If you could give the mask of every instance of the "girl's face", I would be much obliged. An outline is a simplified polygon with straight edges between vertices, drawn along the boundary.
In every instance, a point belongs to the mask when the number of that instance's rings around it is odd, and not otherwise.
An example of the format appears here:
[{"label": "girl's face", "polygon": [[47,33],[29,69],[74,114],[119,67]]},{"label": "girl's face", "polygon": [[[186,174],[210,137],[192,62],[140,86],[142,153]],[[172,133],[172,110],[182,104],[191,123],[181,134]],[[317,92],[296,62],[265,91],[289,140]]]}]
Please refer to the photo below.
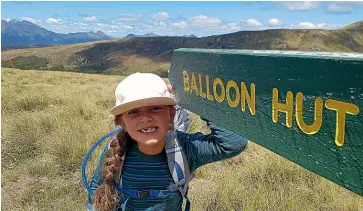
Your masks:
[{"label": "girl's face", "polygon": [[126,128],[130,136],[139,144],[154,144],[165,139],[166,134],[169,130],[169,126],[173,119],[175,114],[175,107],[166,105],[162,105],[160,106],[148,106],[136,108],[125,112],[121,115],[119,122],[122,126]]}]

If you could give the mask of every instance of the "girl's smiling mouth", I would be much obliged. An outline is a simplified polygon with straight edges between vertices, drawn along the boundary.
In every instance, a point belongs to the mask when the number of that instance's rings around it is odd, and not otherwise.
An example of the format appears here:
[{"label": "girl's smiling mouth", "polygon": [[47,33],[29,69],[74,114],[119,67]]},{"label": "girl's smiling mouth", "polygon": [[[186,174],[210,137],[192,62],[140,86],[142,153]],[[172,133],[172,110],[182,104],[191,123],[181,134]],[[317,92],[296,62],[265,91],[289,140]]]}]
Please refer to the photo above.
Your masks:
[{"label": "girl's smiling mouth", "polygon": [[139,132],[146,133],[151,133],[155,132],[158,128],[159,127],[148,127],[138,130]]}]

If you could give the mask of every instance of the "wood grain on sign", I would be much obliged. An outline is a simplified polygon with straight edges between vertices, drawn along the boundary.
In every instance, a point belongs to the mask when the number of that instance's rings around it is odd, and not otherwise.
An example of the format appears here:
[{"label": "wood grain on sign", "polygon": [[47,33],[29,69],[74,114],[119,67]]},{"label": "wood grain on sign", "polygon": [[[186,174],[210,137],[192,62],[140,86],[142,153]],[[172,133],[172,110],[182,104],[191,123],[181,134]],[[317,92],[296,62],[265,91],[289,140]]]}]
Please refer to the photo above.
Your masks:
[{"label": "wood grain on sign", "polygon": [[275,51],[229,50],[184,49],[176,49],[173,55],[169,79],[175,90],[177,103],[187,109],[211,120],[223,127],[235,132],[280,155],[358,194],[363,196],[363,54],[311,52]]}]

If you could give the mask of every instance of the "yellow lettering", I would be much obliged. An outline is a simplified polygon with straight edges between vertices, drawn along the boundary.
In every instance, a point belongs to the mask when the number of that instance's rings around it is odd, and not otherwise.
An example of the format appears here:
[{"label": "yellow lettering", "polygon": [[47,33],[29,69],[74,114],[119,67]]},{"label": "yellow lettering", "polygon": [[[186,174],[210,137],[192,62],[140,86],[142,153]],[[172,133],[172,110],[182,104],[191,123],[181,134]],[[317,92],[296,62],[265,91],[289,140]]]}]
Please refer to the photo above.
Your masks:
[{"label": "yellow lettering", "polygon": [[286,126],[288,127],[292,127],[292,121],[293,103],[293,95],[291,91],[288,91],[287,93],[286,100],[286,104],[284,104],[278,103],[278,90],[277,88],[273,88],[272,105],[272,119],[274,123],[277,123],[278,121],[278,113],[279,111],[287,113],[286,114]]},{"label": "yellow lettering", "polygon": [[250,87],[251,89],[251,95],[248,94],[248,90],[244,82],[242,82],[241,85],[241,93],[242,97],[241,102],[241,110],[244,112],[246,109],[246,99],[249,107],[249,109],[251,114],[254,115],[256,114],[256,99],[255,88],[255,84],[253,83],[252,82]]},{"label": "yellow lettering", "polygon": [[[214,97],[216,100],[216,101],[220,103],[224,101],[225,95],[225,90],[223,82],[220,78],[215,78],[213,82],[213,91]],[[221,89],[221,94],[219,95],[218,96],[217,89],[217,85],[219,85]]]},{"label": "yellow lettering", "polygon": [[299,127],[304,133],[312,135],[313,134],[317,133],[317,132],[320,128],[322,124],[322,116],[323,106],[323,102],[322,98],[318,97],[315,100],[315,105],[314,120],[313,124],[309,125],[306,125],[303,119],[303,94],[299,91],[296,96],[296,120]]},{"label": "yellow lettering", "polygon": [[214,99],[213,95],[210,94],[210,90],[209,87],[210,89],[209,84],[209,77],[210,76],[206,75],[206,85],[207,99],[211,101],[215,100]]},{"label": "yellow lettering", "polygon": [[187,71],[183,70],[184,85],[184,91],[187,91],[185,92],[189,91],[190,87],[189,86],[189,75]]},{"label": "yellow lettering", "polygon": [[325,103],[325,107],[329,109],[337,111],[336,112],[336,127],[335,140],[335,144],[338,146],[342,146],[344,145],[345,127],[345,123],[346,113],[354,115],[357,115],[359,112],[359,108],[357,105],[340,101],[328,99]]},{"label": "yellow lettering", "polygon": [[202,78],[201,74],[199,72],[199,88],[200,92],[199,90],[199,95],[204,98],[206,98],[206,93],[203,93]]},{"label": "yellow lettering", "polygon": [[[239,104],[240,99],[240,95],[239,88],[236,82],[232,80],[231,80],[227,82],[226,89],[226,93],[227,101],[229,105],[229,106],[234,108],[235,107]],[[235,100],[232,101],[230,94],[230,90],[233,86],[234,89],[236,94]]]},{"label": "yellow lettering", "polygon": [[190,87],[190,93],[194,92],[192,91],[194,90],[196,95],[198,95],[198,89],[195,76],[193,72],[192,74],[192,79]]}]

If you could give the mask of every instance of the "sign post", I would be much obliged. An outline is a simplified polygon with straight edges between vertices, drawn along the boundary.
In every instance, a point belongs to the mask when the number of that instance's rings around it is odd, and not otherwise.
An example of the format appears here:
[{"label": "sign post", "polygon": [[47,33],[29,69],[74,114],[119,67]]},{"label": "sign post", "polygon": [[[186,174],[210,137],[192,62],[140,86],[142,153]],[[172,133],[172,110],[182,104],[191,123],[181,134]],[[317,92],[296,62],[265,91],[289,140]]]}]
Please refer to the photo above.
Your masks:
[{"label": "sign post", "polygon": [[201,116],[206,117],[219,125],[232,131],[300,165],[305,168],[322,176],[358,194],[363,196],[363,54],[279,51],[229,50],[183,49],[176,49],[173,55],[169,79],[175,91],[178,104],[183,107]]}]

